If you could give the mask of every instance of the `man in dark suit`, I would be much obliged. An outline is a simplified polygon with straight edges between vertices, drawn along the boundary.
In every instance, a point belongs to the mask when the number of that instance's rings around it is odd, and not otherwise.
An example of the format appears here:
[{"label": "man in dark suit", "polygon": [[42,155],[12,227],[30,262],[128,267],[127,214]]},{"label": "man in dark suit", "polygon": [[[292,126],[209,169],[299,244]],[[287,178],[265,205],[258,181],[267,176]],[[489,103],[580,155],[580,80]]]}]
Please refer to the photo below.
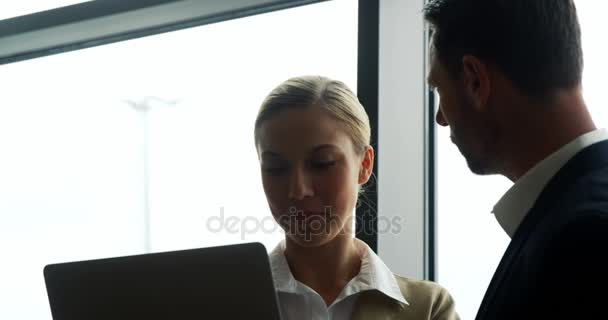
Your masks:
[{"label": "man in dark suit", "polygon": [[502,174],[515,183],[493,209],[496,219],[512,239],[496,271],[479,309],[477,319],[608,319],[608,179],[608,131],[597,130],[583,99],[581,85],[583,64],[579,24],[573,0],[430,0],[423,12],[432,32],[429,54],[429,84],[437,90],[440,102],[435,122],[451,128],[451,138],[465,158],[471,171],[478,174]]}]

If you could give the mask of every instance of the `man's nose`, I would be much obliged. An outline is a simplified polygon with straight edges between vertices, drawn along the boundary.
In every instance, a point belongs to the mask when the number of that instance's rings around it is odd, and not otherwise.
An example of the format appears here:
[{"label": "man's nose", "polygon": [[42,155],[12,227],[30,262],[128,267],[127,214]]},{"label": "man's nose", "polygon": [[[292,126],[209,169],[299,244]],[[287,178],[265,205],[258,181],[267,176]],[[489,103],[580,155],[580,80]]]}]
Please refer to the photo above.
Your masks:
[{"label": "man's nose", "polygon": [[437,124],[441,126],[448,126],[448,124],[444,117],[443,112],[442,114],[441,108],[438,108],[435,119]]}]

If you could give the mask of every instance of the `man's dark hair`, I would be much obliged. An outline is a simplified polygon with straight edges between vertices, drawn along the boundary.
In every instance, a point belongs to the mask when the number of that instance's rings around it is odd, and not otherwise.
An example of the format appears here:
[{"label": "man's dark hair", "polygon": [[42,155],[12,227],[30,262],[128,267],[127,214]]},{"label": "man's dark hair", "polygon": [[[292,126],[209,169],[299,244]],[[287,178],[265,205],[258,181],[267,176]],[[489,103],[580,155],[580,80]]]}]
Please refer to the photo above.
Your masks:
[{"label": "man's dark hair", "polygon": [[471,54],[484,61],[495,64],[522,92],[532,96],[542,96],[560,89],[572,88],[580,84],[583,66],[580,31],[576,10],[573,0],[430,0],[424,10],[425,19],[429,22],[433,33],[433,42],[439,61],[446,66],[451,75],[457,77],[462,71],[462,57],[466,54]]}]

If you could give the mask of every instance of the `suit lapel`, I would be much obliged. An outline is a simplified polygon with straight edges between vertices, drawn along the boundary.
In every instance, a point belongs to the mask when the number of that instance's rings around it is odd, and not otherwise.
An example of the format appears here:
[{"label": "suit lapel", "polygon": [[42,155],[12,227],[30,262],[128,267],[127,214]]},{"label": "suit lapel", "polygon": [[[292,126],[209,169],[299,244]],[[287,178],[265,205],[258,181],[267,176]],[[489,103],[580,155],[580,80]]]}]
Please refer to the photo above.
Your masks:
[{"label": "suit lapel", "polygon": [[592,145],[584,149],[567,162],[549,182],[543,190],[532,208],[528,213],[516,231],[495,272],[489,286],[483,299],[476,318],[478,320],[487,319],[487,314],[491,307],[495,299],[494,298],[510,268],[520,252],[530,235],[534,230],[540,220],[548,213],[551,206],[555,204],[555,199],[565,192],[567,187],[573,183],[576,179],[582,176],[587,172],[593,171],[608,166],[608,141],[603,141]]}]

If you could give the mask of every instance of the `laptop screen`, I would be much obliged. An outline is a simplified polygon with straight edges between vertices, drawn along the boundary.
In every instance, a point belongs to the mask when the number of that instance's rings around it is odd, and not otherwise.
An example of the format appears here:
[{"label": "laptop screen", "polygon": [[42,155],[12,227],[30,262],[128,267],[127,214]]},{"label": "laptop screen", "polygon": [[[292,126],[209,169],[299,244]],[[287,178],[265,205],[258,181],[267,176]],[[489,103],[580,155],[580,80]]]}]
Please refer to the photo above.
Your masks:
[{"label": "laptop screen", "polygon": [[53,320],[142,319],[150,320],[161,319],[280,319],[278,306],[266,249],[260,242],[243,244],[94,260],[52,264],[45,267],[44,272]]}]

